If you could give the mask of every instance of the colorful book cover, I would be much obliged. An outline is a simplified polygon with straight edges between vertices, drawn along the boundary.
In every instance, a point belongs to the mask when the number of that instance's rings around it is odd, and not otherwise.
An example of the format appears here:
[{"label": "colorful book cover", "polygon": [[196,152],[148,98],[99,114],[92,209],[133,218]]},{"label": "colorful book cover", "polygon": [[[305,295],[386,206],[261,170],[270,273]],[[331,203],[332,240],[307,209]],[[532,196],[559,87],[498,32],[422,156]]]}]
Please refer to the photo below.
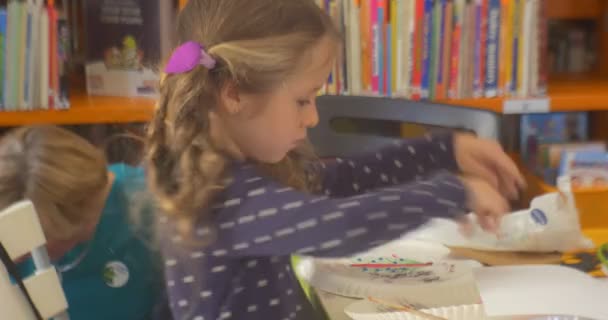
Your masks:
[{"label": "colorful book cover", "polygon": [[27,0],[25,3],[25,26],[24,31],[25,35],[24,44],[23,92],[21,105],[25,110],[33,109],[32,100],[34,85],[34,54],[38,41],[37,36],[37,32],[35,32],[35,8],[33,0]]},{"label": "colorful book cover", "polygon": [[[348,71],[346,66],[347,58],[346,46],[342,45],[342,59],[340,59],[336,62],[338,70],[338,90],[337,94],[342,95],[345,93],[348,86]],[[340,31],[342,35],[347,35],[346,26],[345,16],[347,11],[344,10],[342,3],[347,1],[334,1],[336,10],[337,19]]]},{"label": "colorful book cover", "polygon": [[48,96],[50,109],[57,109],[61,106],[58,105],[59,83],[59,73],[58,44],[58,38],[57,34],[58,24],[58,14],[53,0],[48,1],[47,9],[49,17],[49,66],[50,64],[49,73],[49,94]]},{"label": "colorful book cover", "polygon": [[423,54],[424,48],[423,44],[424,32],[424,16],[425,0],[416,0],[415,20],[414,30],[413,53],[413,67],[412,90],[412,99],[417,100],[421,99],[423,64]]},{"label": "colorful book cover", "polygon": [[462,45],[462,36],[464,12],[466,3],[465,0],[454,0],[453,21],[451,47],[450,81],[448,94],[451,99],[459,98],[460,70]]},{"label": "colorful book cover", "polygon": [[378,73],[377,92],[381,95],[386,95],[386,90],[385,86],[386,82],[386,42],[386,36],[385,38],[386,30],[386,0],[375,0],[377,5],[377,17],[376,42],[375,42],[377,53],[377,59],[376,61]]},{"label": "colorful book cover", "polygon": [[412,98],[412,85],[414,61],[413,59],[414,55],[414,38],[416,7],[416,0],[404,0],[405,2],[404,8],[405,12],[403,15],[405,28],[403,40],[404,44],[403,60],[404,64],[401,94],[408,98]]},{"label": "colorful book cover", "polygon": [[384,92],[385,96],[391,97],[393,93],[393,82],[392,78],[393,60],[394,53],[393,52],[393,39],[391,19],[390,18],[392,14],[389,0],[385,0],[384,25],[384,53],[385,61],[383,71],[384,69]]},{"label": "colorful book cover", "polygon": [[523,19],[523,4],[524,0],[513,0],[514,5],[513,18],[513,34],[512,63],[511,82],[509,88],[509,92],[513,95],[517,93],[519,74],[520,65],[521,35]]},{"label": "colorful book cover", "polygon": [[444,20],[443,22],[442,12],[445,8],[445,0],[435,0],[433,5],[432,24],[431,60],[430,73],[430,87],[429,98],[436,99],[437,93],[437,88],[439,80],[440,66],[442,50],[443,28]]},{"label": "colorful book cover", "polygon": [[50,52],[49,43],[49,38],[50,34],[49,29],[49,19],[48,10],[44,5],[41,10],[39,29],[40,39],[40,48],[39,52],[40,68],[39,85],[40,91],[38,97],[37,96],[38,101],[37,105],[42,109],[49,109],[49,85],[50,71],[49,50]]},{"label": "colorful book cover", "polygon": [[393,75],[392,79],[393,81],[393,96],[398,97],[403,97],[402,91],[404,70],[405,62],[403,61],[404,57],[404,33],[406,32],[405,21],[406,18],[404,9],[406,0],[391,0],[391,25],[392,29],[391,33],[393,46],[392,47],[393,53],[392,57]]},{"label": "colorful book cover", "polygon": [[520,153],[525,162],[533,169],[539,161],[539,147],[541,144],[574,142],[579,142],[588,140],[588,113],[584,112],[575,112],[571,113],[526,114],[521,116]]},{"label": "colorful book cover", "polygon": [[370,19],[371,33],[370,33],[372,48],[372,57],[371,61],[372,67],[371,80],[372,92],[378,95],[379,91],[380,63],[381,63],[380,46],[380,28],[378,18],[378,0],[370,0],[371,3],[370,8]]},{"label": "colorful book cover", "polygon": [[518,38],[519,44],[517,90],[517,95],[520,97],[527,97],[529,92],[529,87],[531,60],[531,43],[533,40],[536,27],[532,25],[532,15],[534,14],[533,5],[533,0],[521,0],[520,5],[520,30]]},{"label": "colorful book cover", "polygon": [[453,0],[445,0],[445,8],[443,11],[443,17],[442,21],[443,27],[442,29],[443,33],[442,40],[441,66],[439,72],[439,79],[437,87],[437,99],[446,99],[448,96],[447,90],[450,82],[450,69],[451,55],[452,39],[453,17]]},{"label": "colorful book cover", "polygon": [[488,15],[487,37],[486,64],[485,96],[489,98],[498,96],[499,59],[499,54],[500,50],[499,45],[500,38],[501,10],[500,0],[489,0]]},{"label": "colorful book cover", "polygon": [[561,158],[561,162],[559,170],[559,176],[569,176],[571,187],[574,190],[582,189],[591,190],[595,189],[600,190],[606,190],[608,187],[608,153],[596,147],[582,145],[580,148],[572,150],[565,150]]},{"label": "colorful book cover", "polygon": [[[328,94],[333,95],[337,95],[339,90],[340,83],[338,62],[337,61],[333,68],[328,81]],[[336,24],[338,21],[336,4],[335,0],[326,0],[326,13],[331,17]]]},{"label": "colorful book cover", "polygon": [[466,83],[464,97],[469,98],[473,96],[475,76],[475,66],[479,64],[479,60],[475,60],[475,56],[476,32],[477,25],[476,3],[472,1],[468,7],[469,24],[468,44],[466,47],[468,51],[464,57],[467,57],[467,64],[466,68],[468,71],[466,75],[465,82]]},{"label": "colorful book cover", "polygon": [[548,7],[548,0],[539,0],[539,10],[538,27],[539,33],[538,37],[539,53],[539,67],[538,86],[538,90],[537,94],[542,96],[547,94],[547,85],[549,69],[549,50],[548,21],[547,13]]},{"label": "colorful book cover", "polygon": [[344,6],[345,24],[347,39],[346,50],[347,54],[346,56],[347,64],[348,92],[353,95],[361,95],[361,88],[360,53],[360,43],[359,39],[360,35],[359,22],[359,1],[355,0],[349,0],[347,1],[343,1]]},{"label": "colorful book cover", "polygon": [[458,90],[458,97],[461,98],[471,97],[468,95],[472,94],[473,67],[472,66],[474,59],[473,55],[474,43],[474,25],[475,21],[474,8],[474,3],[466,1],[464,6],[462,30],[462,40],[459,69]]},{"label": "colorful book cover", "polygon": [[481,66],[483,62],[482,59],[482,6],[482,0],[475,0],[474,5],[473,3],[475,20],[474,27],[473,51],[474,49],[473,58],[473,97],[477,98],[481,97],[482,92],[481,79],[481,73],[482,71]]},{"label": "colorful book cover", "polygon": [[354,3],[351,7],[351,30],[353,43],[352,58],[352,62],[353,67],[349,74],[352,78],[351,86],[353,94],[360,95],[363,93],[362,71],[361,66],[362,57],[361,55],[362,53],[360,49],[362,45],[360,36],[361,32],[360,15],[360,11],[361,5],[360,0],[353,0]]},{"label": "colorful book cover", "polygon": [[[25,2],[20,2],[17,9],[18,21],[18,36],[19,38],[17,44],[17,59],[15,60],[17,65],[17,87],[15,101],[15,108],[21,110],[26,110],[23,99],[25,92],[25,87],[24,87],[26,76],[26,54],[27,22],[27,8]],[[11,19],[10,15],[8,19]]]},{"label": "colorful book cover", "polygon": [[57,40],[58,80],[57,107],[62,109],[66,109],[70,107],[69,94],[69,62],[70,58],[69,55],[71,51],[70,44],[70,35],[69,22],[64,14],[58,16],[57,29]]},{"label": "colorful book cover", "polygon": [[541,7],[540,4],[541,0],[532,0],[531,10],[532,10],[530,21],[531,34],[528,36],[531,37],[529,46],[530,58],[528,75],[529,79],[528,82],[528,96],[538,96],[539,94],[540,61],[541,60],[540,53],[541,46],[539,44],[541,33],[539,20],[542,14],[540,11]]},{"label": "colorful book cover", "polygon": [[506,32],[504,41],[505,45],[501,50],[505,57],[500,60],[504,62],[504,82],[503,95],[510,96],[513,90],[511,90],[514,76],[513,71],[515,62],[514,55],[514,42],[515,18],[516,0],[504,0],[506,8]]},{"label": "colorful book cover", "polygon": [[372,93],[372,86],[371,82],[372,74],[373,44],[372,38],[371,14],[371,6],[370,1],[360,1],[360,23],[361,31],[360,35],[361,53],[362,75],[362,86],[366,93]]},{"label": "colorful book cover", "polygon": [[4,109],[5,93],[6,68],[7,38],[7,22],[8,24],[7,15],[7,9],[0,9],[0,110]]},{"label": "colorful book cover", "polygon": [[[164,4],[172,2],[163,0],[142,0],[120,1],[89,0],[84,2],[85,8],[85,27],[87,36],[97,40],[87,42],[85,67],[88,93],[93,95],[158,97],[157,86],[159,78],[157,67],[161,60],[163,39],[159,35],[162,28],[169,27],[163,25],[162,14],[169,14],[161,10]],[[58,42],[51,40],[50,45]]]},{"label": "colorful book cover", "polygon": [[432,42],[433,18],[432,20],[433,14],[434,0],[424,0],[424,15],[423,38],[423,48],[422,69],[421,92],[421,99],[428,99],[430,94],[431,72]]},{"label": "colorful book cover", "polygon": [[488,23],[489,0],[481,0],[481,13],[480,17],[481,21],[480,23],[481,27],[480,34],[481,39],[480,40],[480,73],[479,77],[480,85],[479,93],[478,97],[483,97],[485,93],[485,81],[486,76],[487,56],[486,52],[487,52]]}]

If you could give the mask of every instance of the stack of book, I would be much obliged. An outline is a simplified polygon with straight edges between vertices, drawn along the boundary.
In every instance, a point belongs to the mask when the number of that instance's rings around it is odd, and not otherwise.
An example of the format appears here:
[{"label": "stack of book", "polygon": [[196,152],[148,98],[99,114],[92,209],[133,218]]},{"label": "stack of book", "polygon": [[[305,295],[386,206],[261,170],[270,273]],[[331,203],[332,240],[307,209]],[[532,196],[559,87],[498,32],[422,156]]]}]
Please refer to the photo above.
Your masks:
[{"label": "stack of book", "polygon": [[54,1],[49,0],[45,3],[41,0],[9,0],[6,7],[0,9],[0,111],[15,111],[39,109],[62,109],[69,108],[67,64],[69,48],[69,30],[66,20],[61,12],[56,9]]},{"label": "stack of book", "polygon": [[548,71],[547,53],[548,44],[546,8],[548,0],[316,0],[337,22],[345,38],[344,59],[337,64],[324,90],[325,94],[376,95],[416,99],[452,99],[509,96],[518,97],[545,96]]}]

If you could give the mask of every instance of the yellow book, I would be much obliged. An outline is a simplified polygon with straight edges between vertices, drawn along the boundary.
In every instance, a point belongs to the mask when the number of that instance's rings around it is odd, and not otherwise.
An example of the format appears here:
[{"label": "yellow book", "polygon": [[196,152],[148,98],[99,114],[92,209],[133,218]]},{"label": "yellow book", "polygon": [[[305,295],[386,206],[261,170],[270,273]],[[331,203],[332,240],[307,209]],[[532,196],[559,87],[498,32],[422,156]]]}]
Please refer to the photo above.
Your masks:
[{"label": "yellow book", "polygon": [[498,90],[498,95],[500,96],[506,92],[507,67],[507,63],[506,63],[508,55],[507,54],[508,30],[509,22],[508,15],[508,11],[510,0],[501,0],[501,11],[500,15],[501,17],[500,25],[499,54],[499,67]]}]

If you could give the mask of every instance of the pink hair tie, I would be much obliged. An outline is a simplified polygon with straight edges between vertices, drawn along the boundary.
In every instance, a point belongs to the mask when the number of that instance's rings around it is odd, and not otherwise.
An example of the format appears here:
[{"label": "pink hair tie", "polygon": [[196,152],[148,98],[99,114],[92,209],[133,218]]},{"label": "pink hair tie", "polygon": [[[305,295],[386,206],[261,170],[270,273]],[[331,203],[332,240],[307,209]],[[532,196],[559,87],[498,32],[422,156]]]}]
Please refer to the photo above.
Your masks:
[{"label": "pink hair tie", "polygon": [[165,72],[168,74],[179,74],[188,72],[193,70],[196,66],[201,65],[210,70],[216,66],[216,60],[209,55],[201,44],[193,41],[188,41],[176,48],[172,54],[165,68]]}]

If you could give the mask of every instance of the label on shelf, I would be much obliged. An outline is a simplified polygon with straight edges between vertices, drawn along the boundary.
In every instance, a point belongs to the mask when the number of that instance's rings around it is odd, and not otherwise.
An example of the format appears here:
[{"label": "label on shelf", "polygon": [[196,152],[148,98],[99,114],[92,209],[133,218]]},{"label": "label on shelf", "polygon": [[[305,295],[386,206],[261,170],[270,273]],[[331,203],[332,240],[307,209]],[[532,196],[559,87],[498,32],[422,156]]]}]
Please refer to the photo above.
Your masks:
[{"label": "label on shelf", "polygon": [[539,113],[546,113],[550,112],[550,98],[536,98],[522,99],[514,98],[512,99],[504,99],[503,106],[503,114],[516,114]]}]

